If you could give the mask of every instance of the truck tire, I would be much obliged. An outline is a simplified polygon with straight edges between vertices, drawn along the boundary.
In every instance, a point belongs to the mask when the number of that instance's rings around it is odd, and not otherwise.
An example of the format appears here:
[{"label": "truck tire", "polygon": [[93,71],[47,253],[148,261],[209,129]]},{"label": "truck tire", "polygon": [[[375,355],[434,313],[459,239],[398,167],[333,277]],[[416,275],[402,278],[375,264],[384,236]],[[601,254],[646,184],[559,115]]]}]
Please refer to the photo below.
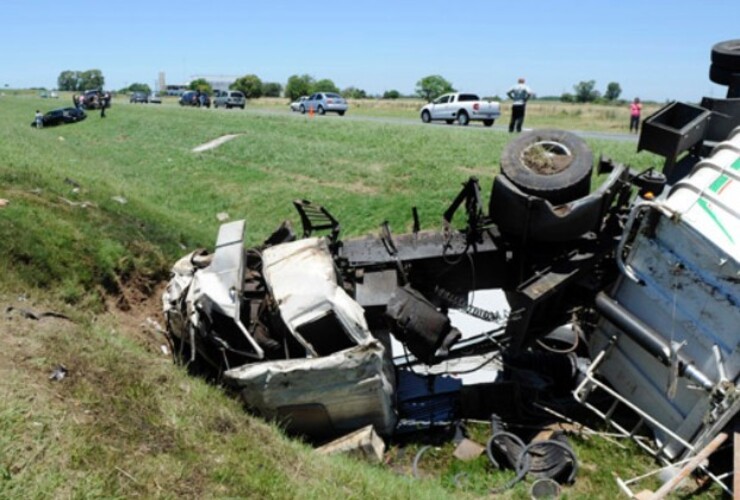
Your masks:
[{"label": "truck tire", "polygon": [[727,85],[740,84],[740,69],[734,72],[714,64],[710,65],[709,80],[720,85]]},{"label": "truck tire", "polygon": [[492,119],[486,119],[488,120],[483,120],[483,125],[486,127],[490,127],[494,124],[494,120]]},{"label": "truck tire", "polygon": [[713,65],[720,67],[730,72],[740,72],[740,39],[736,39],[717,43],[712,47],[711,58]]},{"label": "truck tire", "polygon": [[319,105],[317,111],[319,115],[324,115],[325,113],[325,108],[324,110],[323,106]]},{"label": "truck tire", "polygon": [[429,111],[425,110],[424,110],[421,115],[421,119],[423,123],[427,123],[427,124],[431,122],[431,116]]},{"label": "truck tire", "polygon": [[300,105],[300,106],[299,110],[301,114],[305,114],[306,112],[305,106],[304,105]]},{"label": "truck tire", "polygon": [[466,111],[462,110],[458,112],[457,120],[458,120],[459,125],[463,126],[467,126],[469,123],[469,117]]},{"label": "truck tire", "polygon": [[543,129],[524,133],[506,145],[502,153],[501,162],[502,173],[518,188],[525,193],[543,198],[556,205],[565,203],[587,195],[590,190],[590,178],[593,165],[593,156],[589,147],[581,138],[570,132],[554,129]]}]

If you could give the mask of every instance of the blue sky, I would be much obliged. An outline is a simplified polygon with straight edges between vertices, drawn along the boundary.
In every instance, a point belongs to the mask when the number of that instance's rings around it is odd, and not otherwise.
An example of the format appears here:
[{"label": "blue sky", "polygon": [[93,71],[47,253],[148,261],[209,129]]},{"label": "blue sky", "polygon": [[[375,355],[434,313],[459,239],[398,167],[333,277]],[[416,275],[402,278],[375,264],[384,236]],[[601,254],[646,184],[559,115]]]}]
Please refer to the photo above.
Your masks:
[{"label": "blue sky", "polygon": [[459,90],[501,96],[521,75],[539,96],[569,93],[578,81],[595,80],[597,89],[603,92],[609,82],[619,82],[623,98],[697,101],[702,96],[724,97],[726,89],[708,81],[711,45],[719,41],[740,38],[740,0],[578,1],[408,1],[340,2],[332,0],[313,3],[285,1],[233,2],[134,0],[122,2],[39,0],[3,0],[0,39],[0,87],[54,87],[61,70],[102,69],[108,89],[118,89],[137,81],[154,86],[159,71],[165,72],[168,83],[183,83],[193,75],[258,75],[262,80],[285,83],[292,74],[309,74],[317,79],[328,78],[341,88],[354,86],[376,95],[392,89],[411,94],[419,78],[439,73]]}]

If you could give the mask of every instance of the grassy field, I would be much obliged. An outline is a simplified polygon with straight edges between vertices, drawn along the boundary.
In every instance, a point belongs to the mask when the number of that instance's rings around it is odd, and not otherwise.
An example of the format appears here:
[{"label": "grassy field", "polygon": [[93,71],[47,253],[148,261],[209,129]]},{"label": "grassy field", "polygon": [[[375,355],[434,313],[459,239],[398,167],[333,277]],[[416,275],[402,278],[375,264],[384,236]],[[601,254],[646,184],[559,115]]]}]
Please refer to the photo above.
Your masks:
[{"label": "grassy field", "polygon": [[[163,340],[150,321],[161,322],[159,294],[173,261],[196,247],[212,248],[222,212],[247,220],[248,243],[260,242],[285,218],[300,226],[290,201],[301,198],[326,205],[341,222],[344,236],[373,232],[384,219],[398,232],[411,228],[411,206],[418,206],[423,228],[439,227],[442,213],[469,175],[478,176],[484,192],[489,189],[508,135],[497,130],[475,131],[461,127],[423,126],[244,111],[185,109],[168,102],[160,106],[131,105],[118,99],[103,120],[95,112],[79,124],[36,130],[29,126],[35,110],[58,104],[30,96],[0,96],[0,197],[9,203],[0,209],[0,304],[5,312],[0,340],[0,498],[86,497],[413,498],[478,497],[512,477],[510,472],[491,471],[483,458],[463,466],[451,459],[451,445],[444,445],[429,458],[434,474],[425,480],[410,478],[411,461],[419,444],[391,447],[386,466],[367,466],[349,459],[317,457],[306,445],[286,439],[278,428],[248,416],[230,396],[175,367],[160,350]],[[572,437],[584,469],[566,495],[573,498],[612,498],[618,493],[613,475],[629,478],[656,466],[627,442],[624,449],[601,439]],[[639,168],[661,165],[659,157],[635,152],[635,144],[588,140],[594,151]],[[193,153],[192,148],[225,134],[241,135],[211,151]],[[568,128],[591,130],[583,114],[567,115]],[[529,483],[522,483],[505,495],[512,498],[528,498]],[[68,319],[51,316],[32,321],[23,312],[62,312]],[[63,381],[50,381],[48,375],[60,364],[68,370]],[[453,477],[462,470],[470,477],[461,488],[455,487]],[[533,106],[527,125],[538,123]],[[485,427],[473,431],[483,440]]]}]

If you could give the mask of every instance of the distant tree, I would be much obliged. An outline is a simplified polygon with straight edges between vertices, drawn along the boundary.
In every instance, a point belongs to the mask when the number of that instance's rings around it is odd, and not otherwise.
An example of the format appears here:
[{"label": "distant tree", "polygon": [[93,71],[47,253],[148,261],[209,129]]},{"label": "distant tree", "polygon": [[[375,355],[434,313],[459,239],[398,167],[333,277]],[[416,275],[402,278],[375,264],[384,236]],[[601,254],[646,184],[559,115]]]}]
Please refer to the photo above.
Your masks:
[{"label": "distant tree", "polygon": [[400,96],[400,92],[396,90],[388,90],[390,91],[385,91],[383,95],[383,99],[398,99]]},{"label": "distant tree", "polygon": [[600,93],[595,89],[596,82],[593,80],[588,81],[582,81],[575,85],[574,84],[575,101],[581,103],[585,103],[592,102],[596,100],[600,97]]},{"label": "distant tree", "polygon": [[66,91],[74,91],[78,90],[79,71],[66,70],[61,72],[58,78],[57,82],[57,86],[59,90]]},{"label": "distant tree", "polygon": [[281,84],[276,82],[264,82],[262,85],[262,95],[266,97],[280,97],[283,88]]},{"label": "distant tree", "polygon": [[202,78],[200,78],[190,82],[188,86],[189,90],[200,90],[201,92],[212,93],[212,85]]},{"label": "distant tree", "polygon": [[151,93],[151,89],[149,85],[144,83],[134,83],[130,85],[125,89],[124,90],[128,92],[143,92],[148,94]]},{"label": "distant tree", "polygon": [[231,84],[229,88],[233,90],[238,90],[244,93],[247,98],[258,98],[262,96],[262,80],[256,75],[252,74],[248,74],[237,79],[235,82]]},{"label": "distant tree", "polygon": [[340,92],[339,88],[335,85],[333,81],[329,79],[322,79],[315,82],[312,88],[312,92],[331,92],[338,93]]},{"label": "distant tree", "polygon": [[82,91],[98,89],[103,89],[105,81],[101,71],[97,69],[91,69],[79,73],[79,77],[77,90]]},{"label": "distant tree", "polygon": [[563,93],[560,98],[560,102],[561,101],[565,103],[571,103],[575,102],[575,97],[570,93]]},{"label": "distant tree", "polygon": [[604,94],[604,98],[609,101],[614,101],[618,99],[620,95],[622,90],[620,85],[616,82],[610,82],[607,86],[607,88]]},{"label": "distant tree", "polygon": [[367,98],[367,94],[364,90],[353,87],[348,87],[341,92],[344,97],[347,98],[358,99],[362,99]]},{"label": "distant tree", "polygon": [[422,98],[430,102],[441,95],[450,92],[455,92],[455,89],[453,88],[451,83],[439,75],[431,75],[423,78],[416,83],[416,94]]},{"label": "distant tree", "polygon": [[290,76],[285,87],[285,96],[292,101],[297,99],[301,96],[311,94],[314,83],[315,83],[314,79],[309,75],[306,74],[302,75],[294,75]]}]

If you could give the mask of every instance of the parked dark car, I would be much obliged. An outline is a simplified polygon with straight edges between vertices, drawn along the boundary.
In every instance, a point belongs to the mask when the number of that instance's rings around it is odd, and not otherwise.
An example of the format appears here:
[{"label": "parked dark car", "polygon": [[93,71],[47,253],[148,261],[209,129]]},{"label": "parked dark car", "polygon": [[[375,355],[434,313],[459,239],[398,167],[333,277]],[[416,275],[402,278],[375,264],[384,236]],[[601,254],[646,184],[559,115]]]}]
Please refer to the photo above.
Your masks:
[{"label": "parked dark car", "polygon": [[[199,107],[203,105],[209,109],[211,105],[211,101],[210,96],[206,93],[200,93],[200,94],[196,91],[187,91],[182,94],[179,100],[179,104],[182,106],[197,106]],[[205,102],[201,103],[199,99],[200,95],[205,96]]]},{"label": "parked dark car", "polygon": [[[73,107],[68,107],[66,108],[61,108],[50,111],[44,114],[43,119],[43,125],[44,127],[77,122],[83,120],[87,117],[86,113],[81,109]],[[35,120],[31,122],[32,128],[36,126]]]},{"label": "parked dark car", "polygon": [[148,95],[144,92],[133,92],[130,97],[130,103],[147,103],[148,101]]}]

